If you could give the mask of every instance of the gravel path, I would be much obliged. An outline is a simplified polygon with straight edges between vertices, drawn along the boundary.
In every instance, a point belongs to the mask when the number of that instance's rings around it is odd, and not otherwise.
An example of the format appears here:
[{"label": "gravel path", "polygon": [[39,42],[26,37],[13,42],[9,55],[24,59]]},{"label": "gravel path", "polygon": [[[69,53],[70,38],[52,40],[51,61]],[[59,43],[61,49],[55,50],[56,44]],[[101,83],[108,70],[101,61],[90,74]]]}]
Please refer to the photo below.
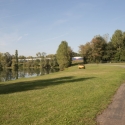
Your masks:
[{"label": "gravel path", "polygon": [[122,84],[114,96],[112,103],[110,104],[106,110],[104,110],[104,112],[100,115],[97,117],[97,125],[125,125],[125,83],[123,84]]}]

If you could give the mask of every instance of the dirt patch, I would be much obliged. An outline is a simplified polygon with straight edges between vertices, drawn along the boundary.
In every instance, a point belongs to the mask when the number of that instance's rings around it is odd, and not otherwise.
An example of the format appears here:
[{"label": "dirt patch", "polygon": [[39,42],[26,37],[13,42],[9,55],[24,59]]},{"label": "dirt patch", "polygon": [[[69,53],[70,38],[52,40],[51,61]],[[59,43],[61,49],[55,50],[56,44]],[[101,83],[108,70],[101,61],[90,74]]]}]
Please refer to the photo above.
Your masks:
[{"label": "dirt patch", "polygon": [[97,125],[125,125],[125,83],[123,84],[122,84],[114,96],[112,103],[109,105],[107,109],[105,109],[103,113],[97,117]]}]

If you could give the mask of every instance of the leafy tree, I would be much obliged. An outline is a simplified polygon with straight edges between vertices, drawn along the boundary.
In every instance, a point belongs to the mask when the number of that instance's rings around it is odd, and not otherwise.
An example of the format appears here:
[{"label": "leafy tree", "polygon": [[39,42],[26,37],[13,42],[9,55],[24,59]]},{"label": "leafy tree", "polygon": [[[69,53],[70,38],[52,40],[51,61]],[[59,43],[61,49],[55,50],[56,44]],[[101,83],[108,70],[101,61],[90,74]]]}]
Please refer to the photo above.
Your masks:
[{"label": "leafy tree", "polygon": [[47,57],[45,58],[52,58],[56,55],[54,54],[50,54],[45,56]]},{"label": "leafy tree", "polygon": [[43,51],[41,55],[44,57],[46,57],[46,53],[44,52]]},{"label": "leafy tree", "polygon": [[72,63],[73,51],[69,45],[68,47],[68,54],[70,59],[69,64],[70,66]]},{"label": "leafy tree", "polygon": [[10,67],[12,63],[12,56],[8,53],[10,52],[7,52],[3,54],[2,61],[1,62],[4,67]]},{"label": "leafy tree", "polygon": [[[31,63],[31,64],[33,68],[33,65],[32,64],[34,64],[35,67],[39,67],[40,63],[40,61],[41,60],[37,59]],[[33,63],[33,62],[34,62],[35,63]]]},{"label": "leafy tree", "polygon": [[92,52],[92,56],[94,61],[97,62],[101,61],[103,56],[104,56],[105,49],[106,45],[106,42],[103,37],[99,36],[97,36],[93,38],[91,42]]},{"label": "leafy tree", "polygon": [[57,60],[56,56],[53,56],[52,60],[53,58],[53,64],[54,68],[56,66],[58,66]]},{"label": "leafy tree", "polygon": [[3,67],[0,61],[0,72],[3,68]]},{"label": "leafy tree", "polygon": [[15,70],[19,69],[18,68],[18,51],[16,49],[15,54],[16,55],[12,55],[12,63],[11,67]]},{"label": "leafy tree", "polygon": [[125,61],[125,49],[123,49],[121,50],[120,59],[121,61]]},{"label": "leafy tree", "polygon": [[87,63],[92,61],[92,51],[91,44],[92,43],[88,42],[84,45],[80,45],[79,48],[79,52],[80,54],[83,58],[84,63]]},{"label": "leafy tree", "polygon": [[112,37],[111,41],[113,45],[115,48],[115,53],[114,57],[115,61],[119,61],[124,60],[124,55],[125,41],[125,32],[123,32],[120,30],[116,30],[112,36]]},{"label": "leafy tree", "polygon": [[80,56],[80,54],[73,51],[72,52],[72,57],[79,56]]},{"label": "leafy tree", "polygon": [[105,52],[103,58],[104,61],[110,61],[114,60],[115,51],[116,51],[112,43],[113,42],[108,42],[106,46]]},{"label": "leafy tree", "polygon": [[123,37],[122,35],[123,43],[123,47],[125,47],[125,32],[123,32]]},{"label": "leafy tree", "polygon": [[41,68],[44,67],[45,61],[45,59],[42,55],[40,65]]},{"label": "leafy tree", "polygon": [[62,69],[69,67],[71,63],[71,58],[69,54],[69,50],[68,43],[66,41],[62,41],[58,48],[56,55],[57,61],[59,65],[60,70],[64,70]]},{"label": "leafy tree", "polygon": [[37,53],[36,54],[37,57],[41,57],[43,55],[39,52]]},{"label": "leafy tree", "polygon": [[16,62],[15,67],[16,71],[18,68],[18,51],[16,49],[15,54],[15,58]]},{"label": "leafy tree", "polygon": [[49,66],[49,59],[44,59],[44,67],[48,68]]},{"label": "leafy tree", "polygon": [[123,35],[121,30],[116,30],[113,35],[111,39],[111,41],[114,46],[117,50],[121,49],[121,48],[123,45]]},{"label": "leafy tree", "polygon": [[0,53],[0,69],[1,71],[3,67],[1,62],[3,58],[3,53]]},{"label": "leafy tree", "polygon": [[26,59],[26,57],[22,55],[21,55],[17,58],[20,59]]},{"label": "leafy tree", "polygon": [[49,61],[49,65],[50,67],[54,67],[54,65],[53,61],[54,63],[53,59],[50,59]]}]

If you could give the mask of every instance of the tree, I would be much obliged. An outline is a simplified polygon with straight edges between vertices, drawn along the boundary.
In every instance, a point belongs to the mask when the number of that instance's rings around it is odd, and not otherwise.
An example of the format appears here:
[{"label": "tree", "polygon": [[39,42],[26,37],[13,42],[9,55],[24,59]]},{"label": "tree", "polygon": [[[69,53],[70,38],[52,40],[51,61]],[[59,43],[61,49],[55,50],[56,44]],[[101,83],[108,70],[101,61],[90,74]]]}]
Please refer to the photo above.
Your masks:
[{"label": "tree", "polygon": [[46,56],[46,53],[44,52],[43,51],[41,55],[44,57]]},{"label": "tree", "polygon": [[17,58],[20,59],[26,59],[26,57],[22,55],[21,55]]},{"label": "tree", "polygon": [[102,58],[104,55],[106,44],[106,42],[103,37],[99,36],[97,36],[93,38],[91,42],[92,52],[92,56],[95,62],[98,62],[102,60]]},{"label": "tree", "polygon": [[79,56],[80,56],[80,54],[73,51],[72,52],[72,57]]},{"label": "tree", "polygon": [[114,46],[113,46],[112,42],[108,42],[106,46],[105,52],[103,58],[104,61],[110,61],[114,60],[115,50]]},{"label": "tree", "polygon": [[18,50],[15,51],[16,63],[16,68],[18,68]]},{"label": "tree", "polygon": [[3,67],[10,67],[12,63],[12,56],[8,53],[10,52],[5,52],[7,53],[3,53],[2,60],[1,62]]},{"label": "tree", "polygon": [[35,54],[37,55],[36,56],[41,58],[42,54],[39,52]]},{"label": "tree", "polygon": [[70,66],[72,63],[73,51],[69,45],[68,48],[68,54],[70,58],[69,63]]},{"label": "tree", "polygon": [[122,35],[123,43],[123,47],[125,47],[125,32],[123,32],[123,37]]},{"label": "tree", "polygon": [[53,56],[52,60],[53,58],[53,64],[54,68],[56,66],[58,66],[57,60],[56,56]]},{"label": "tree", "polygon": [[84,60],[83,59],[84,63],[87,63],[92,61],[92,51],[91,44],[92,43],[88,42],[84,45],[80,45],[79,48],[79,52],[81,56],[82,56]]},{"label": "tree", "polygon": [[16,49],[15,54],[15,56],[13,56],[12,63],[12,68],[15,70],[19,69],[18,68],[18,51]]},{"label": "tree", "polygon": [[120,59],[121,61],[125,61],[125,50],[123,48],[121,51]]},{"label": "tree", "polygon": [[62,69],[69,67],[71,63],[71,59],[69,54],[69,50],[68,43],[66,41],[62,41],[58,48],[56,55],[57,61],[59,65],[60,70],[64,70]]},{"label": "tree", "polygon": [[112,36],[111,43],[112,41],[113,46],[114,46],[116,51],[115,52],[115,56],[114,57],[116,61],[120,61],[123,60],[124,56],[124,50],[123,52],[125,45],[125,32],[123,32],[120,30],[116,30]]},{"label": "tree", "polygon": [[111,39],[112,44],[113,44],[116,49],[120,49],[123,45],[122,31],[120,30],[116,30],[113,35]]},{"label": "tree", "polygon": [[3,57],[3,53],[0,53],[0,70],[2,70],[2,66],[3,67],[1,62],[2,62]]},{"label": "tree", "polygon": [[0,61],[0,72],[3,68],[3,67]]}]

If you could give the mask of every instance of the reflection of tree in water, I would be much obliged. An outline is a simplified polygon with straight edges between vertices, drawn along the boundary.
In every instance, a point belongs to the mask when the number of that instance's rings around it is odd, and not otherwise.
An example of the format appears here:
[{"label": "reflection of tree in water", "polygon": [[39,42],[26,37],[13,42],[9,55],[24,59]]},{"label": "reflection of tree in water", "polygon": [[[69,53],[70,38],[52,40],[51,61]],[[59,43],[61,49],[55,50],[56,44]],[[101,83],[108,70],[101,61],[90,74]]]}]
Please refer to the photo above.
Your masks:
[{"label": "reflection of tree in water", "polygon": [[49,68],[35,68],[37,69],[31,68],[25,68],[27,69],[22,69],[16,70],[12,69],[14,70],[10,69],[5,69],[2,71],[0,71],[0,82],[5,81],[14,80],[19,78],[30,77],[43,75],[56,72],[60,70],[59,69]]},{"label": "reflection of tree in water", "polygon": [[11,72],[10,70],[6,69],[7,70],[3,70],[1,73],[1,81],[7,81],[11,80],[12,77]]},{"label": "reflection of tree in water", "polygon": [[45,68],[45,74],[49,74],[49,68]]},{"label": "reflection of tree in water", "polygon": [[56,69],[55,68],[51,68],[49,72],[52,73],[56,72]]},{"label": "reflection of tree in water", "polygon": [[58,72],[60,70],[57,68],[58,69],[54,68],[42,68],[40,69],[41,75],[43,75],[48,74],[56,72]]},{"label": "reflection of tree in water", "polygon": [[34,70],[38,77],[40,74],[40,69],[38,68]]},{"label": "reflection of tree in water", "polygon": [[12,72],[12,78],[14,79],[18,79],[18,70],[14,70],[10,71]]},{"label": "reflection of tree in water", "polygon": [[49,74],[50,72],[50,68],[41,68],[40,71],[41,75]]},{"label": "reflection of tree in water", "polygon": [[19,77],[24,78],[25,77],[25,73],[23,69],[18,71],[18,75]]},{"label": "reflection of tree in water", "polygon": [[34,69],[28,68],[27,68],[22,71],[24,74],[24,76],[33,76],[34,74]]}]

